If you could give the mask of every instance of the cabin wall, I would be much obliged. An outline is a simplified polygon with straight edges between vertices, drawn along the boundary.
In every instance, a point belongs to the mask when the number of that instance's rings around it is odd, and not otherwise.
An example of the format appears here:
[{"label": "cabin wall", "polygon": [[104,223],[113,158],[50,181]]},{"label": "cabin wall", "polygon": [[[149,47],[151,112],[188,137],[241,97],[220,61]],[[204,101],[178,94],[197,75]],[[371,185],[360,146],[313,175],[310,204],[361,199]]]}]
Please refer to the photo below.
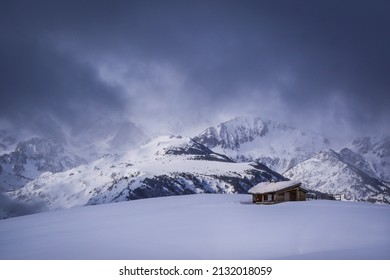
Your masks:
[{"label": "cabin wall", "polygon": [[275,194],[275,200],[274,198],[275,203],[277,203],[285,201],[284,198],[284,193],[277,193],[279,194]]},{"label": "cabin wall", "polygon": [[299,190],[299,196],[298,201],[306,201],[306,192],[305,192],[301,190]]},{"label": "cabin wall", "polygon": [[253,203],[263,203],[267,204],[272,203],[278,203],[288,201],[305,201],[306,199],[306,192],[302,191],[303,190],[299,188],[295,188],[280,193],[254,194],[252,195]]},{"label": "cabin wall", "polygon": [[274,203],[275,195],[273,194],[253,194],[252,197],[253,203]]}]

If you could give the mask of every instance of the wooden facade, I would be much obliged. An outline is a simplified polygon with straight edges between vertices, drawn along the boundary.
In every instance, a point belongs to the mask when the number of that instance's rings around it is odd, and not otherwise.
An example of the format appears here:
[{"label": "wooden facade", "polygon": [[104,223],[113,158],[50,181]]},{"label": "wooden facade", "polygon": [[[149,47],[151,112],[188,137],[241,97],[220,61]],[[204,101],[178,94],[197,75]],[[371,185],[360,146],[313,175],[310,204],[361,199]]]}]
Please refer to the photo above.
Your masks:
[{"label": "wooden facade", "polygon": [[[249,191],[252,195],[253,203],[258,203],[265,204],[278,203],[288,201],[306,201],[306,195],[307,191],[301,187],[301,183],[293,182],[292,181],[291,185],[286,184],[288,182],[283,182],[284,184],[279,184],[279,189],[277,183],[268,183],[271,185],[267,185],[262,182],[260,187],[254,187]],[[274,186],[271,184],[275,184]],[[264,189],[263,191],[260,189]]]}]

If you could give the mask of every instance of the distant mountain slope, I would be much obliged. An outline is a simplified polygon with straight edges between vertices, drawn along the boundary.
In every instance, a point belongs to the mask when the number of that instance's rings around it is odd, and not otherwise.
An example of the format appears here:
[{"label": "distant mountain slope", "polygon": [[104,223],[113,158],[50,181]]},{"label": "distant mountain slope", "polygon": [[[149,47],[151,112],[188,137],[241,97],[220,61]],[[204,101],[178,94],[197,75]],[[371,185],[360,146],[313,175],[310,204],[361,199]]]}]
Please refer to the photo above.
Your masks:
[{"label": "distant mountain slope", "polygon": [[384,137],[365,137],[357,138],[344,149],[339,152],[343,156],[343,160],[357,167],[371,176],[375,177],[381,180],[390,181],[390,136]]},{"label": "distant mountain slope", "polygon": [[215,127],[211,127],[195,137],[194,140],[218,152],[223,153],[236,160],[245,162],[248,161],[257,161],[278,172],[282,172],[290,168],[296,164],[310,157],[320,150],[329,148],[330,144],[329,140],[315,133],[302,131],[283,124],[276,123],[268,120],[264,120],[259,117],[238,117],[229,121],[222,123]]},{"label": "distant mountain slope", "polygon": [[20,188],[37,177],[41,174],[48,171],[53,172],[60,172],[80,165],[86,163],[85,160],[69,152],[60,144],[47,139],[37,138],[35,137],[28,140],[18,143],[14,151],[8,154],[4,154],[0,156],[0,192],[12,190]]},{"label": "distant mountain slope", "polygon": [[128,153],[122,157],[107,156],[88,164],[60,173],[44,173],[37,179],[29,183],[22,189],[13,193],[12,196],[20,201],[31,202],[43,202],[50,209],[66,208],[85,205],[107,203],[142,198],[185,194],[204,193],[246,193],[248,189],[259,182],[270,180],[287,180],[282,176],[260,164],[238,163],[234,162],[225,156],[214,152],[203,145],[189,138],[166,136],[155,139],[139,148]]},{"label": "distant mountain slope", "polygon": [[361,201],[378,202],[383,202],[390,203],[390,187],[386,183],[368,175],[348,162],[344,161],[345,155],[345,150],[341,150],[340,154],[332,150],[322,151],[310,158],[300,163],[283,173],[287,178],[300,181],[304,184],[305,188],[332,194],[341,194],[346,199]]}]

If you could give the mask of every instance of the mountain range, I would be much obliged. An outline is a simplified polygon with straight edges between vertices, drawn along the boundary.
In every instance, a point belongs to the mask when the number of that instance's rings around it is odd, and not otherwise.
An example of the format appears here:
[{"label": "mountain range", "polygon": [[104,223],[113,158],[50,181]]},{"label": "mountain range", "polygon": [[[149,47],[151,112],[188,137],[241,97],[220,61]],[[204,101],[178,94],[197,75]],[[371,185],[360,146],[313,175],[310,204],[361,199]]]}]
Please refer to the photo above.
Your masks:
[{"label": "mountain range", "polygon": [[194,137],[195,140],[216,151],[227,155],[235,160],[243,162],[254,161],[267,165],[269,168],[278,172],[282,172],[302,161],[312,156],[321,149],[327,149],[331,147],[330,140],[313,132],[300,130],[286,125],[256,117],[238,117],[213,127],[208,128],[200,134]]},{"label": "mountain range", "polygon": [[310,190],[320,191],[326,193],[337,194],[341,196],[346,200],[390,203],[390,185],[387,183],[369,175],[347,161],[342,153],[338,153],[332,150],[321,151],[312,157],[296,165],[282,174],[293,180],[300,180],[304,186],[309,186]]},{"label": "mountain range", "polygon": [[37,177],[41,174],[48,171],[53,173],[65,171],[88,162],[80,157],[68,151],[59,143],[54,142],[48,139],[34,137],[25,141],[19,142],[16,146],[15,150],[9,153],[0,156],[0,192],[15,190],[20,188]]},{"label": "mountain range", "polygon": [[252,161],[259,162],[280,173],[288,179],[301,181],[307,189],[320,192],[340,195],[343,199],[390,203],[390,137],[360,137],[348,143],[342,149],[333,150],[336,144],[322,136],[310,131],[304,131],[282,124],[256,117],[237,117],[214,127],[210,127],[194,138],[201,143],[214,150],[225,154],[238,161],[247,162]]},{"label": "mountain range", "polygon": [[191,139],[174,136],[164,136],[155,139],[139,148],[119,157],[108,155],[90,163],[59,173],[48,172],[41,174],[38,178],[12,194],[18,201],[31,202],[43,202],[49,210],[114,202],[145,198],[185,194],[208,193],[246,193],[249,188],[260,182],[271,180],[288,180],[282,176],[261,164],[236,163],[224,155],[216,153]]},{"label": "mountain range", "polygon": [[[117,122],[110,120],[103,120],[92,125],[88,129],[74,128],[65,132],[54,131],[49,139],[42,137],[34,137],[21,141],[8,132],[3,130],[0,135],[0,195],[6,197],[8,208],[14,202],[20,205],[42,205],[48,210],[160,196],[200,193],[246,193],[248,189],[259,182],[271,180],[300,180],[305,188],[317,192],[340,195],[340,199],[390,203],[389,167],[390,163],[390,137],[364,137],[358,138],[337,149],[332,140],[310,131],[305,131],[258,117],[247,117],[238,117],[210,128],[192,137],[166,136],[151,139],[132,122]],[[7,217],[17,215],[6,209],[0,209],[0,216]],[[60,139],[55,139],[54,135],[59,135]],[[58,129],[56,125],[49,126]]]}]

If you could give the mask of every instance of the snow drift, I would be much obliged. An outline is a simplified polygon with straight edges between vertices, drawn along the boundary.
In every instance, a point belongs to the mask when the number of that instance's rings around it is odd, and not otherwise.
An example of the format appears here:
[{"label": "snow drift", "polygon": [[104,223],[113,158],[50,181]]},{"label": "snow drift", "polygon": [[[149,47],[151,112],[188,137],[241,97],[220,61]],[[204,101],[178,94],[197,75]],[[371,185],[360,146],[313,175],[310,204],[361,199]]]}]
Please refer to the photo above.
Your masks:
[{"label": "snow drift", "polygon": [[0,259],[390,259],[390,206],[355,202],[323,201],[289,202],[272,205],[253,205],[249,195],[239,195],[202,194],[148,199],[76,208],[30,215],[0,221]]}]

